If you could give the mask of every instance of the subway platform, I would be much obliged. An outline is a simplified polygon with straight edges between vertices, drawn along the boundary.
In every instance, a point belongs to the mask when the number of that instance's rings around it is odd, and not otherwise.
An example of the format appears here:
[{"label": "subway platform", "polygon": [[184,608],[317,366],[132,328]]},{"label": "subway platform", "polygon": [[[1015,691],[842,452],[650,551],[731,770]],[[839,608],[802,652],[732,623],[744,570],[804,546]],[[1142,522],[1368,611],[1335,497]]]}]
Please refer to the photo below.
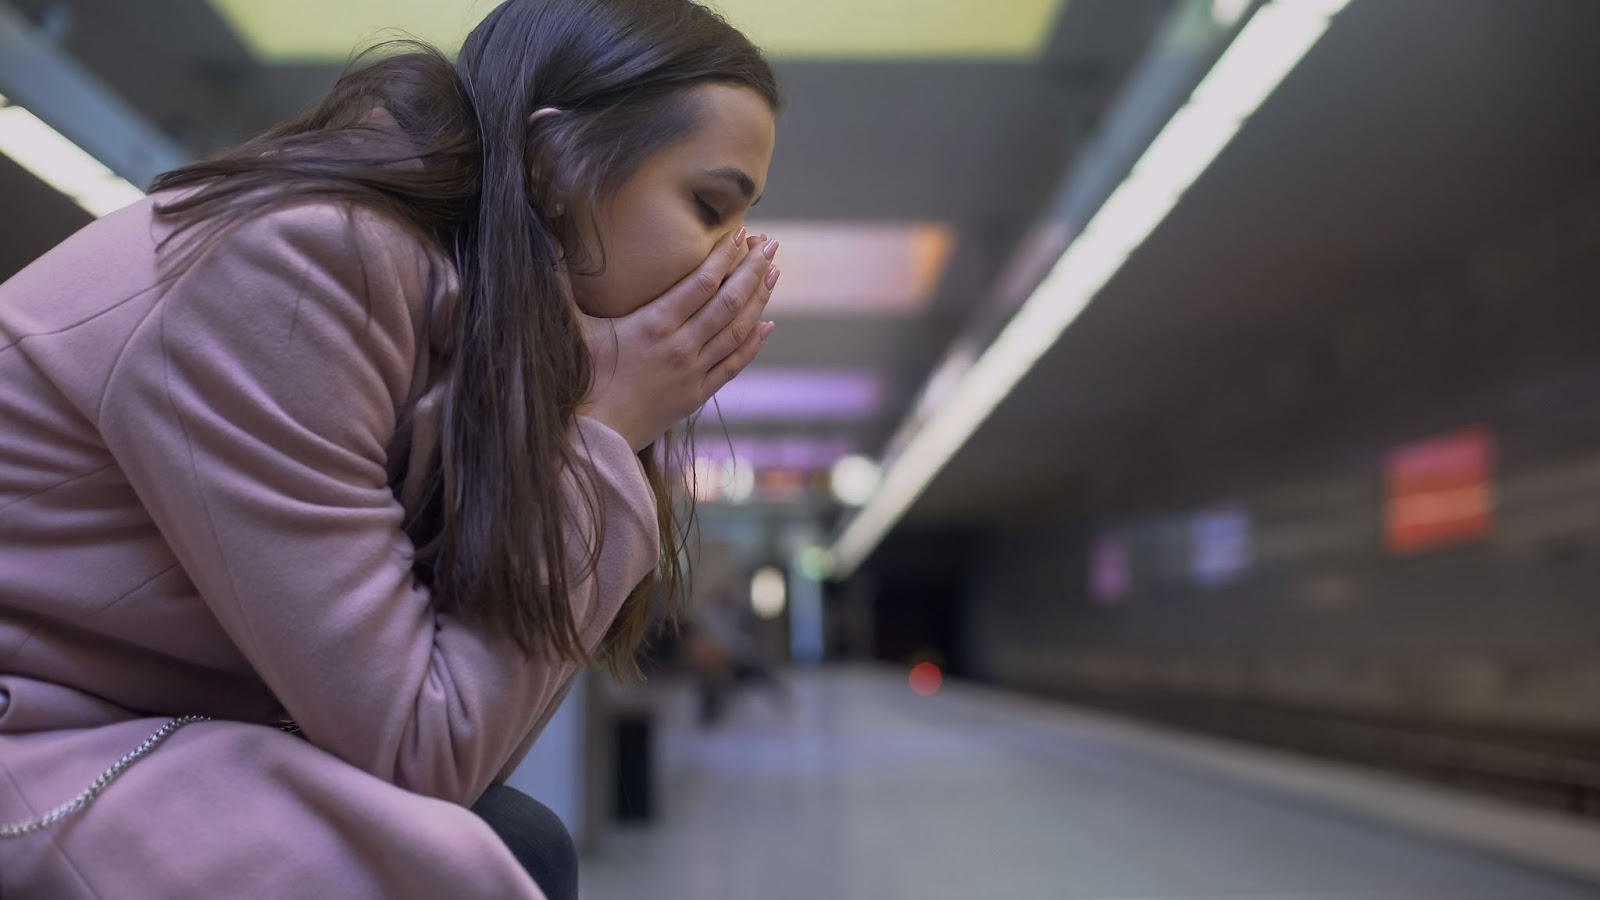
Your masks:
[{"label": "subway platform", "polygon": [[584,862],[583,892],[590,899],[803,900],[1337,900],[1577,900],[1600,897],[1600,829],[1579,820],[1390,775],[1191,734],[995,690],[948,682],[932,697],[912,693],[902,672],[855,666],[792,675],[788,697],[753,690],[738,697],[724,721],[708,731],[696,727],[692,694],[664,686],[658,699],[655,821],[608,832]]}]

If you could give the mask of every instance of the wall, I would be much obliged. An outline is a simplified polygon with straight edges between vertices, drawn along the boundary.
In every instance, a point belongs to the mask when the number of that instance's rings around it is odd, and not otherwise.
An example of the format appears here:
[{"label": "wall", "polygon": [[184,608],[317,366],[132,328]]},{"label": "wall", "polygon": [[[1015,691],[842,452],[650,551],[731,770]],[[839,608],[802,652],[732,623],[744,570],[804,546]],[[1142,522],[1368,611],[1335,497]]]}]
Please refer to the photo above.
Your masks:
[{"label": "wall", "polygon": [[[1140,427],[1109,440],[1078,478],[1082,501],[1063,506],[1055,524],[988,536],[967,597],[966,655],[975,675],[1035,690],[1207,695],[1289,706],[1540,729],[1600,731],[1600,252],[1600,195],[1575,191],[1573,201],[1541,221],[1509,228],[1497,242],[1441,264],[1384,297],[1355,298],[1337,317],[1247,354]],[[1395,446],[1474,424],[1488,426],[1496,446],[1494,528],[1489,540],[1404,557],[1384,545],[1384,459]],[[1232,511],[1249,520],[1248,567],[1226,583],[1200,584],[1192,573],[1194,515],[1205,509]],[[1108,536],[1125,541],[1130,585],[1127,595],[1110,605],[1092,600],[1087,584],[1093,543]]]}]

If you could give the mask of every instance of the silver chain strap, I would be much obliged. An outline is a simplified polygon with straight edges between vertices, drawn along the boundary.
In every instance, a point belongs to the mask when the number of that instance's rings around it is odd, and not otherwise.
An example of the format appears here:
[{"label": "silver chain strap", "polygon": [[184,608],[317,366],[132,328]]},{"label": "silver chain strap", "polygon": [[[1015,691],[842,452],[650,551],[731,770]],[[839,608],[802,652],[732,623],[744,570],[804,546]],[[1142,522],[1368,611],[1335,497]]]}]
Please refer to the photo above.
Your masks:
[{"label": "silver chain strap", "polygon": [[151,752],[179,729],[195,722],[209,720],[207,716],[187,715],[172,719],[132,751],[113,764],[82,792],[74,798],[38,818],[11,825],[0,826],[0,838],[21,837],[41,830],[69,816],[82,811],[97,796],[131,765]]},{"label": "silver chain strap", "polygon": [[[185,726],[199,721],[209,721],[211,717],[200,715],[186,715],[175,718],[168,722],[136,748],[111,766],[77,796],[40,817],[11,825],[0,826],[0,839],[24,836],[41,830],[69,816],[81,811],[132,764],[150,753],[174,733]],[[293,735],[300,735],[300,729],[294,721],[286,719],[272,724],[278,729]]]}]

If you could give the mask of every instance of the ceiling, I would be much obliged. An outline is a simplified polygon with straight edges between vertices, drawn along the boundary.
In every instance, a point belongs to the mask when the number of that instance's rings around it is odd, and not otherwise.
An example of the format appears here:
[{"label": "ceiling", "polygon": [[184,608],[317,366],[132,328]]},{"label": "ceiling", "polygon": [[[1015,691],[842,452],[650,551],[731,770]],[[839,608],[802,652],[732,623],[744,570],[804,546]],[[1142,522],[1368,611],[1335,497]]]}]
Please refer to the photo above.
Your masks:
[{"label": "ceiling", "polygon": [[1461,263],[1491,238],[1600,183],[1594,160],[1600,135],[1600,67],[1594,63],[1593,36],[1600,33],[1600,4],[1579,0],[1355,0],[1124,268],[941,473],[908,515],[924,523],[998,523],[1030,518],[1075,496],[1077,481],[1096,461],[1121,452],[1129,433],[1176,414],[1202,393],[1225,390],[1240,360],[1275,352],[1286,342],[1324,328],[1349,304],[1382,301]]},{"label": "ceiling", "polygon": [[[833,449],[877,453],[954,335],[962,328],[1157,26],[1172,0],[915,0],[794,4],[777,0],[729,0],[719,6],[754,35],[767,34],[787,97],[767,191],[753,228],[793,237],[782,261],[790,274],[769,311],[780,327],[751,374],[790,380],[810,374],[871,379],[873,401],[844,414],[819,408],[816,415],[744,415],[750,404],[730,404],[727,426],[736,441],[814,438]],[[332,84],[344,56],[317,36],[403,25],[449,42],[449,19],[467,23],[490,6],[480,0],[249,3],[232,0],[11,0],[24,14],[61,34],[61,49],[175,140],[198,153],[226,146],[305,108]],[[9,274],[89,219],[5,161],[0,161],[0,196],[19,199],[0,218],[0,275]],[[891,243],[902,234],[902,248],[924,292],[881,288],[808,295],[844,281],[872,282],[839,248],[841,241],[861,246],[864,231]]]},{"label": "ceiling", "polygon": [[[1566,194],[1597,180],[1591,150],[1600,143],[1600,68],[1592,64],[1591,35],[1600,34],[1600,5],[1586,0],[1354,0],[1332,28],[1088,309],[935,480],[909,515],[924,523],[995,523],[1029,516],[1129,433],[1215,387],[1232,362],[1324,325],[1337,310],[1449,265],[1508,224],[1534,217]],[[775,459],[783,442],[809,437],[836,449],[879,450],[952,340],[968,323],[1065,168],[1099,120],[1172,0],[1070,0],[1031,48],[968,54],[890,48],[796,49],[774,55],[789,98],[758,228],[789,230],[944,228],[950,239],[930,296],[886,310],[833,305],[780,291],[771,312],[781,328],[753,371],[781,381],[796,371],[876,379],[873,404],[858,414],[728,421],[735,443],[767,439]],[[36,20],[49,9],[68,10],[63,48],[171,135],[198,152],[224,146],[306,106],[330,84],[338,68],[324,62],[263,63],[207,0],[15,0]],[[87,216],[0,158],[0,276],[9,273],[88,220]],[[762,2],[743,0],[735,5],[760,30]]]},{"label": "ceiling", "polygon": [[[1057,21],[1063,0],[992,0],[981,5],[963,0],[815,0],[804,4],[751,0],[720,0],[712,6],[749,35],[773,57],[836,61],[852,59],[1029,59],[1037,55]],[[275,62],[342,62],[353,45],[369,39],[378,28],[390,33],[402,31],[453,53],[474,25],[496,6],[496,0],[345,0],[333,6],[323,0],[211,0],[212,4],[258,58]]]}]

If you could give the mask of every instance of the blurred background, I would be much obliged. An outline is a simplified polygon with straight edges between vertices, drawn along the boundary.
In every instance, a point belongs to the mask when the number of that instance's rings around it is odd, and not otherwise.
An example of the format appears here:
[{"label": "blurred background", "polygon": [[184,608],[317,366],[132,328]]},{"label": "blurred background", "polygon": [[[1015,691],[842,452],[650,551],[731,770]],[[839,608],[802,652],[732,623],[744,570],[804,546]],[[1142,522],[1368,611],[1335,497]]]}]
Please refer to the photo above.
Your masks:
[{"label": "blurred background", "polygon": [[[683,631],[652,643],[638,685],[587,675],[515,781],[560,812],[585,849],[584,894],[592,898],[1508,898],[1600,898],[1600,54],[1600,2],[1558,0],[728,0],[716,6],[771,53],[789,94],[767,192],[751,229],[781,237],[786,277],[771,308],[778,334],[700,425],[694,595]],[[256,133],[316,101],[354,48],[396,28],[452,48],[493,3],[464,0],[0,0],[0,280],[94,218],[135,198],[153,174]]]}]

